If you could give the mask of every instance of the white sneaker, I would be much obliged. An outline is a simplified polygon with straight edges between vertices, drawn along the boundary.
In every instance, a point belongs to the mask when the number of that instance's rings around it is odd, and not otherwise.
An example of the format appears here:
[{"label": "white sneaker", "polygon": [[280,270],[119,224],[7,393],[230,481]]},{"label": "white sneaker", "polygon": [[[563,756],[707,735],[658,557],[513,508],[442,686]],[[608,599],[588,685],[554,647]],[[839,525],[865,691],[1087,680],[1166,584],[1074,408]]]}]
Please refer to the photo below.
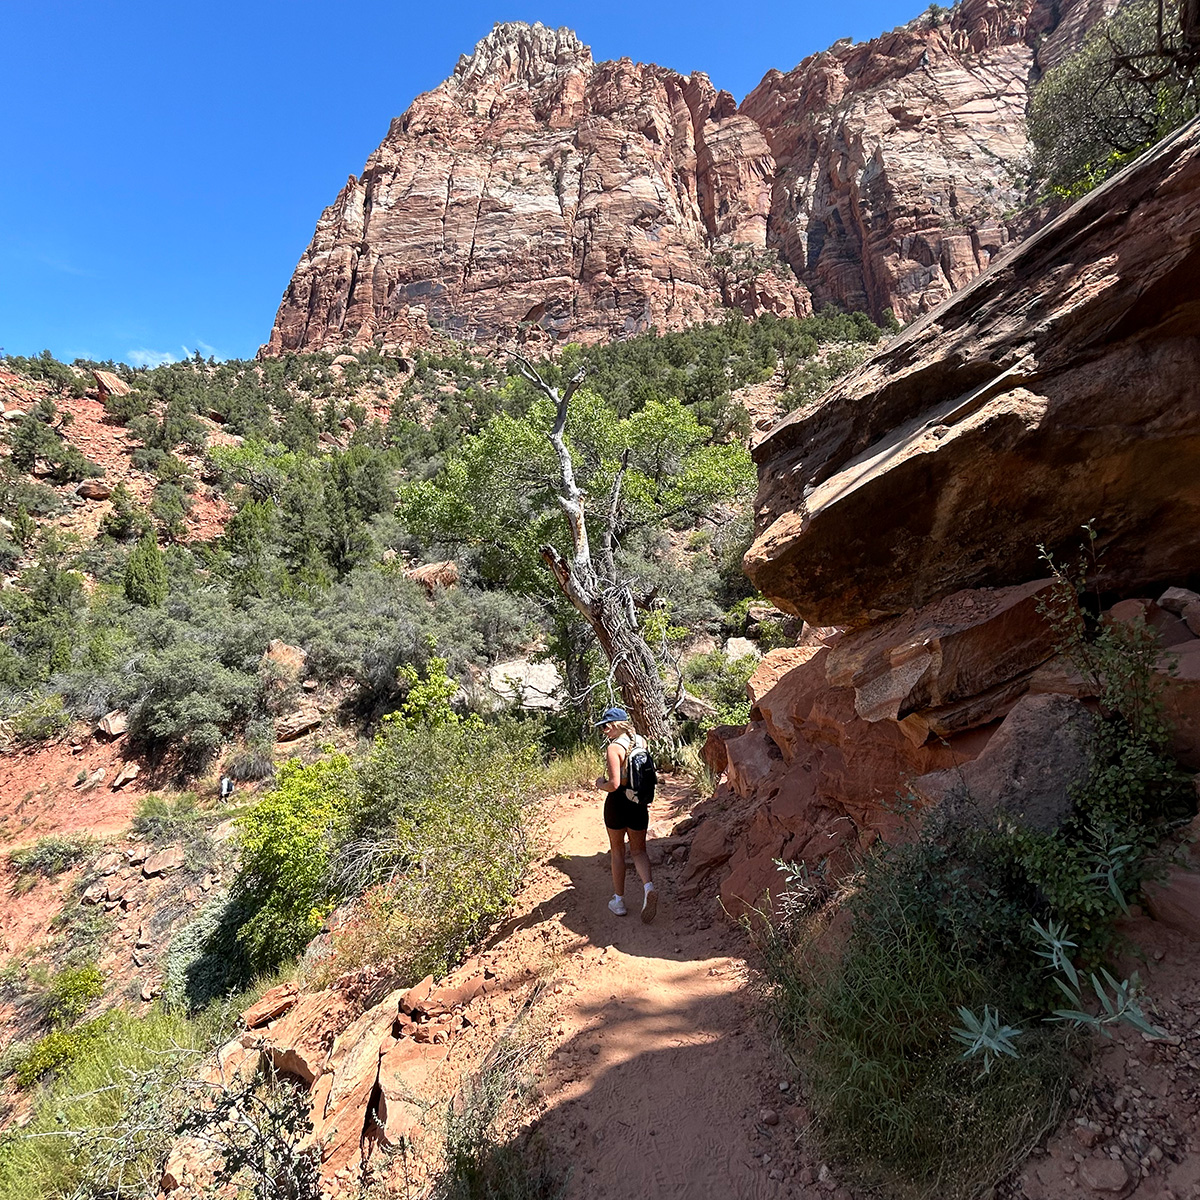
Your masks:
[{"label": "white sneaker", "polygon": [[608,907],[613,914],[619,916],[623,916],[627,914],[627,909],[622,896],[614,894],[608,903]]},{"label": "white sneaker", "polygon": [[652,886],[645,889],[643,907],[641,915],[641,919],[643,923],[651,923],[655,918],[657,907],[657,890]]}]

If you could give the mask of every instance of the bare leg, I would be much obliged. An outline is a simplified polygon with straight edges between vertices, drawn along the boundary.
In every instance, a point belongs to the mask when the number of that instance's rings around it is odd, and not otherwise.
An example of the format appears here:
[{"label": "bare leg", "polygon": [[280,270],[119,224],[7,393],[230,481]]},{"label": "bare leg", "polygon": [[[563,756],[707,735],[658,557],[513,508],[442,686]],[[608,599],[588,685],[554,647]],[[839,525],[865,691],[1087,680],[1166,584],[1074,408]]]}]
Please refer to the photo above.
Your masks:
[{"label": "bare leg", "polygon": [[[625,829],[619,830],[608,829],[610,848],[611,871],[614,888],[614,895],[622,896],[624,892],[626,870],[625,859]],[[631,843],[634,835],[630,830]]]},{"label": "bare leg", "polygon": [[[630,829],[628,833],[630,848],[634,864],[643,884],[652,883],[651,865],[646,850],[647,831],[638,831]],[[622,877],[624,872],[622,863]]]}]

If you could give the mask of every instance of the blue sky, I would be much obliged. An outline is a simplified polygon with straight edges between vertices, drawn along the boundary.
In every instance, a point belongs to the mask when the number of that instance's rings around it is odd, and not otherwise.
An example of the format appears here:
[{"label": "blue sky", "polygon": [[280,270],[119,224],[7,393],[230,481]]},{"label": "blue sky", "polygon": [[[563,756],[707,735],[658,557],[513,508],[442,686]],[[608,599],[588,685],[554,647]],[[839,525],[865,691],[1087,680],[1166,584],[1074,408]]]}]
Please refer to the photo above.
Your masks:
[{"label": "blue sky", "polygon": [[915,16],[923,0],[860,0],[782,5],[755,0],[576,3],[517,0],[447,3],[314,3],[309,0],[220,0],[185,5],[174,0],[6,0],[0,25],[7,47],[0,101],[0,345],[10,354],[52,353],[149,364],[196,350],[221,357],[251,357],[269,334],[276,306],[321,212],[417,94],[436,86],[497,20],[519,19],[573,27],[598,60],[625,55],[687,72],[701,70],[740,99],[772,66],[784,70],[843,36],[866,39]]}]

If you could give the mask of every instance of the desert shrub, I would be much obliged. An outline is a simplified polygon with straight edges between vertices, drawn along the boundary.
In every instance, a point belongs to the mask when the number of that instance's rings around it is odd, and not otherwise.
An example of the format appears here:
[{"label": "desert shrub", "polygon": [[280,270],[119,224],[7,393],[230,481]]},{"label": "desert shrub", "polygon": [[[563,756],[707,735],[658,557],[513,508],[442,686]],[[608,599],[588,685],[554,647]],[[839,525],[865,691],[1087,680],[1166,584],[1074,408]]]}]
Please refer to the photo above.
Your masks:
[{"label": "desert shrub", "polygon": [[528,1034],[521,1030],[501,1038],[478,1073],[466,1077],[446,1110],[443,1150],[444,1164],[432,1191],[437,1200],[556,1200],[565,1193],[565,1180],[555,1173],[547,1158],[545,1146],[520,1130],[520,1116],[527,1107],[532,1085],[532,1050]]},{"label": "desert shrub", "polygon": [[90,842],[82,838],[69,838],[57,835],[50,835],[40,839],[31,846],[12,851],[10,857],[13,867],[22,875],[40,875],[47,878],[53,878],[80,862],[90,851]]},{"label": "desert shrub", "polygon": [[105,976],[93,962],[80,967],[61,970],[50,981],[44,997],[45,1016],[52,1026],[59,1028],[73,1025],[87,1010],[94,1001],[100,999],[105,994]]},{"label": "desert shrub", "polygon": [[343,895],[367,893],[335,933],[333,962],[341,969],[363,962],[388,962],[399,979],[446,970],[476,934],[509,904],[528,860],[521,818],[523,802],[536,786],[540,760],[535,724],[508,720],[489,724],[474,716],[461,720],[449,711],[444,690],[438,693],[435,686],[413,690],[406,710],[385,724],[359,771],[359,799],[331,865]]},{"label": "desert shrub", "polygon": [[16,424],[10,436],[12,466],[23,472],[32,472],[38,460],[44,462],[49,470],[49,477],[56,483],[76,482],[101,475],[103,470],[95,463],[89,460],[73,445],[68,441],[62,432],[71,422],[70,413],[60,414],[51,400],[45,399],[25,414]]},{"label": "desert shrub", "polygon": [[320,1148],[312,1143],[311,1102],[305,1089],[295,1080],[250,1077],[215,1091],[204,1105],[193,1107],[180,1122],[180,1133],[198,1138],[217,1152],[213,1183],[224,1192],[258,1200],[320,1200],[326,1194],[321,1183]]},{"label": "desert shrub", "polygon": [[732,660],[722,650],[715,650],[706,654],[698,655],[687,663],[685,674],[690,689],[699,696],[712,702],[717,710],[709,724],[744,724],[749,718],[750,705],[745,686],[758,664],[758,659],[751,655]]},{"label": "desert shrub", "polygon": [[187,836],[202,818],[195,792],[183,792],[167,796],[151,792],[139,800],[131,824],[131,829],[138,837],[157,844],[179,840]]},{"label": "desert shrub", "polygon": [[134,669],[122,682],[129,709],[129,726],[131,735],[152,745],[170,743],[195,759],[202,759],[217,749],[223,741],[223,730],[244,721],[253,708],[259,689],[258,675],[231,668],[214,659],[210,651],[195,642],[184,642],[148,650],[130,664]]},{"label": "desert shrub", "polygon": [[129,541],[135,538],[141,538],[150,527],[150,523],[144,511],[137,505],[133,495],[123,482],[118,482],[111,495],[111,508],[101,519],[99,531],[102,536],[109,537],[119,541]]},{"label": "desert shrub", "polygon": [[788,391],[783,394],[782,401],[786,410],[803,409],[813,404],[828,390],[869,358],[874,351],[874,345],[849,345],[831,350],[823,357],[804,364],[793,374]]},{"label": "desert shrub", "polygon": [[70,715],[66,710],[61,695],[53,693],[31,702],[12,715],[11,720],[14,733],[19,742],[32,743],[44,741],[63,733],[70,724]]},{"label": "desert shrub", "polygon": [[330,879],[330,856],[359,785],[348,757],[336,755],[307,766],[294,759],[280,768],[276,788],[239,821],[240,869],[235,885],[235,896],[247,914],[236,936],[251,966],[258,972],[274,969],[299,953],[317,932],[338,898]]},{"label": "desert shrub", "polygon": [[249,961],[245,948],[238,940],[238,931],[254,913],[243,896],[223,893],[214,895],[193,919],[174,934],[163,956],[163,1002],[170,1010],[195,1014],[214,1002],[249,986],[258,974]]},{"label": "desert shrub", "polygon": [[168,589],[168,581],[165,561],[152,531],[147,530],[127,559],[124,574],[124,593],[129,602],[145,607],[156,607],[166,600]]}]

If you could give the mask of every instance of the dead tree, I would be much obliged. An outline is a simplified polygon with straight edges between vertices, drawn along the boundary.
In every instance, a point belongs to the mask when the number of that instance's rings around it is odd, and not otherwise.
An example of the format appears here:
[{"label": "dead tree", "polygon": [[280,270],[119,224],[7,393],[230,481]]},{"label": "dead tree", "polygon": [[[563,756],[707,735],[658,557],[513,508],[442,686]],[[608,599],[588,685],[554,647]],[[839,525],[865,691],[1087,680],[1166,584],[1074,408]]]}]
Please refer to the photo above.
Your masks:
[{"label": "dead tree", "polygon": [[592,628],[610,667],[614,681],[637,730],[648,739],[664,740],[670,737],[668,706],[655,655],[639,630],[632,583],[621,575],[615,563],[616,536],[622,485],[630,453],[626,450],[609,492],[598,554],[594,558],[585,517],[585,495],[578,485],[564,434],[570,399],[584,379],[586,368],[580,368],[561,391],[549,385],[527,359],[515,354],[514,359],[522,375],[555,405],[555,419],[549,438],[558,460],[557,498],[567,520],[572,544],[569,556],[550,545],[541,546],[540,556],[552,573],[561,591]]}]

